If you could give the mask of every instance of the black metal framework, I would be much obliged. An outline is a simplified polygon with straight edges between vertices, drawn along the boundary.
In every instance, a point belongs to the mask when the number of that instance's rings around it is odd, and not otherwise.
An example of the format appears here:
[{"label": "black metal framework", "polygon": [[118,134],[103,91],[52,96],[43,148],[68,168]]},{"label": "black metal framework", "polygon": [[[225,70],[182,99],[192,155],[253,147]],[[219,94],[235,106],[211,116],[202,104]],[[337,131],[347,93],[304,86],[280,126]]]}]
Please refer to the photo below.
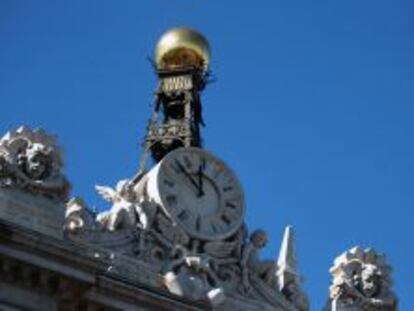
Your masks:
[{"label": "black metal framework", "polygon": [[155,94],[152,117],[147,127],[147,132],[144,143],[144,149],[141,160],[140,167],[140,173],[144,172],[148,153],[150,153],[154,161],[158,162],[169,152],[180,147],[202,147],[202,140],[200,132],[200,126],[204,126],[200,96],[208,81],[208,73],[203,68],[191,67],[178,67],[173,69],[163,70],[158,69],[157,73],[159,81],[158,87]]}]

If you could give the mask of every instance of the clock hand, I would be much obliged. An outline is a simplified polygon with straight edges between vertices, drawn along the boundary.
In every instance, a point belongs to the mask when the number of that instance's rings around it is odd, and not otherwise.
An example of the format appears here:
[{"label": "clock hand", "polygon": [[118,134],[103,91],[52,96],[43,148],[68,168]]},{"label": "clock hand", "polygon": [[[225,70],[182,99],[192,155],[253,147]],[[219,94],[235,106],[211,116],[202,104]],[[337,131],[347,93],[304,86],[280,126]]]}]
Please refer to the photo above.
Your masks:
[{"label": "clock hand", "polygon": [[198,174],[198,192],[199,190],[198,196],[200,197],[204,195],[203,186],[203,172],[205,167],[205,163],[203,160],[202,164],[199,165]]},{"label": "clock hand", "polygon": [[177,160],[175,161],[177,165],[180,170],[189,180],[194,187],[199,191],[199,186],[198,184],[193,178],[187,171],[183,165]]}]

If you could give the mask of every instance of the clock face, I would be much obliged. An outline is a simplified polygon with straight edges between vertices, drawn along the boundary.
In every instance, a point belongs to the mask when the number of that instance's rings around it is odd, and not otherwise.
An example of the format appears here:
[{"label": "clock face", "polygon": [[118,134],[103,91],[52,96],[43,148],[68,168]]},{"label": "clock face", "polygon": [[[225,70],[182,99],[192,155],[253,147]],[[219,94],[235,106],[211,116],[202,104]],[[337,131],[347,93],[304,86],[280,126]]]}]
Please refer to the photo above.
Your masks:
[{"label": "clock face", "polygon": [[169,216],[190,235],[197,238],[210,240],[226,238],[235,232],[243,222],[244,214],[244,201],[242,189],[235,175],[223,162],[211,154],[199,148],[180,148],[170,153],[154,168],[154,172],[149,176],[149,193],[155,193],[155,199]]}]

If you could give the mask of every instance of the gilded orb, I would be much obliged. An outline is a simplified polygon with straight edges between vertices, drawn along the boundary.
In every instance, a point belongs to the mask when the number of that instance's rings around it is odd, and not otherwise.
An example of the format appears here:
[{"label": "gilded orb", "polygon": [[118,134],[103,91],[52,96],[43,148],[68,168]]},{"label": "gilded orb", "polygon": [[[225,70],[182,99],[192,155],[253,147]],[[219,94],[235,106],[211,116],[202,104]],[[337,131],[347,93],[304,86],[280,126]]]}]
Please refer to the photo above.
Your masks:
[{"label": "gilded orb", "polygon": [[204,36],[197,31],[187,28],[174,28],[162,35],[156,46],[155,53],[155,60],[156,64],[159,69],[172,69],[182,67],[195,67],[207,70],[210,57],[210,50],[208,42]]}]

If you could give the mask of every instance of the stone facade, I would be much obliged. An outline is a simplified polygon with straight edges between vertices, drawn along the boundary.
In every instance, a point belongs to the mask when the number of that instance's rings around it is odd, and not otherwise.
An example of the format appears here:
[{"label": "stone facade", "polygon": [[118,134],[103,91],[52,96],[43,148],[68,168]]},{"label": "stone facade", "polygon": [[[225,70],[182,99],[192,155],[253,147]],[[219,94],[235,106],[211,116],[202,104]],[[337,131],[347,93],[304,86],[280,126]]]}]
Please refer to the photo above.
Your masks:
[{"label": "stone facade", "polygon": [[[278,260],[260,260],[258,254],[267,243],[267,234],[260,229],[249,234],[245,225],[228,237],[211,241],[194,238],[177,225],[163,209],[149,197],[146,177],[131,186],[130,180],[121,180],[115,188],[96,186],[103,198],[114,205],[109,210],[94,216],[81,198],[66,199],[68,185],[61,166],[50,163],[44,167],[58,167],[53,176],[58,182],[50,186],[48,179],[53,175],[46,174],[36,179],[31,175],[25,175],[24,166],[15,165],[19,152],[10,152],[8,143],[0,146],[2,164],[0,199],[0,310],[292,310],[308,310],[308,300],[301,288],[301,278],[297,269],[293,228],[288,226],[285,231]],[[370,249],[355,247],[338,257],[330,271],[333,278],[327,311],[397,310],[397,300],[391,290],[390,269],[383,256]],[[33,132],[48,136],[43,131],[21,128],[7,135],[0,142],[8,142],[13,135],[26,142],[20,152],[24,152],[33,142]],[[39,146],[37,150],[46,150],[46,146]]]},{"label": "stone facade", "polygon": [[[292,228],[287,229],[278,263],[274,260],[260,260],[258,254],[267,242],[267,235],[262,229],[249,234],[243,222],[235,233],[212,240],[204,240],[193,236],[181,228],[148,194],[148,178],[144,177],[132,185],[131,180],[121,180],[115,188],[96,186],[98,193],[113,205],[111,209],[94,216],[81,198],[66,199],[69,185],[63,173],[61,154],[55,142],[44,131],[21,128],[8,134],[1,141],[2,183],[0,189],[0,217],[1,231],[0,254],[1,272],[0,283],[1,289],[0,302],[4,310],[131,310],[307,310],[306,297],[300,289],[300,278],[296,269],[296,257],[294,253]],[[36,143],[40,154],[51,156],[38,164],[34,155],[20,165],[17,159]],[[11,149],[10,142],[13,137],[24,143],[22,148]],[[26,167],[32,167],[37,174],[27,174]]]}]

